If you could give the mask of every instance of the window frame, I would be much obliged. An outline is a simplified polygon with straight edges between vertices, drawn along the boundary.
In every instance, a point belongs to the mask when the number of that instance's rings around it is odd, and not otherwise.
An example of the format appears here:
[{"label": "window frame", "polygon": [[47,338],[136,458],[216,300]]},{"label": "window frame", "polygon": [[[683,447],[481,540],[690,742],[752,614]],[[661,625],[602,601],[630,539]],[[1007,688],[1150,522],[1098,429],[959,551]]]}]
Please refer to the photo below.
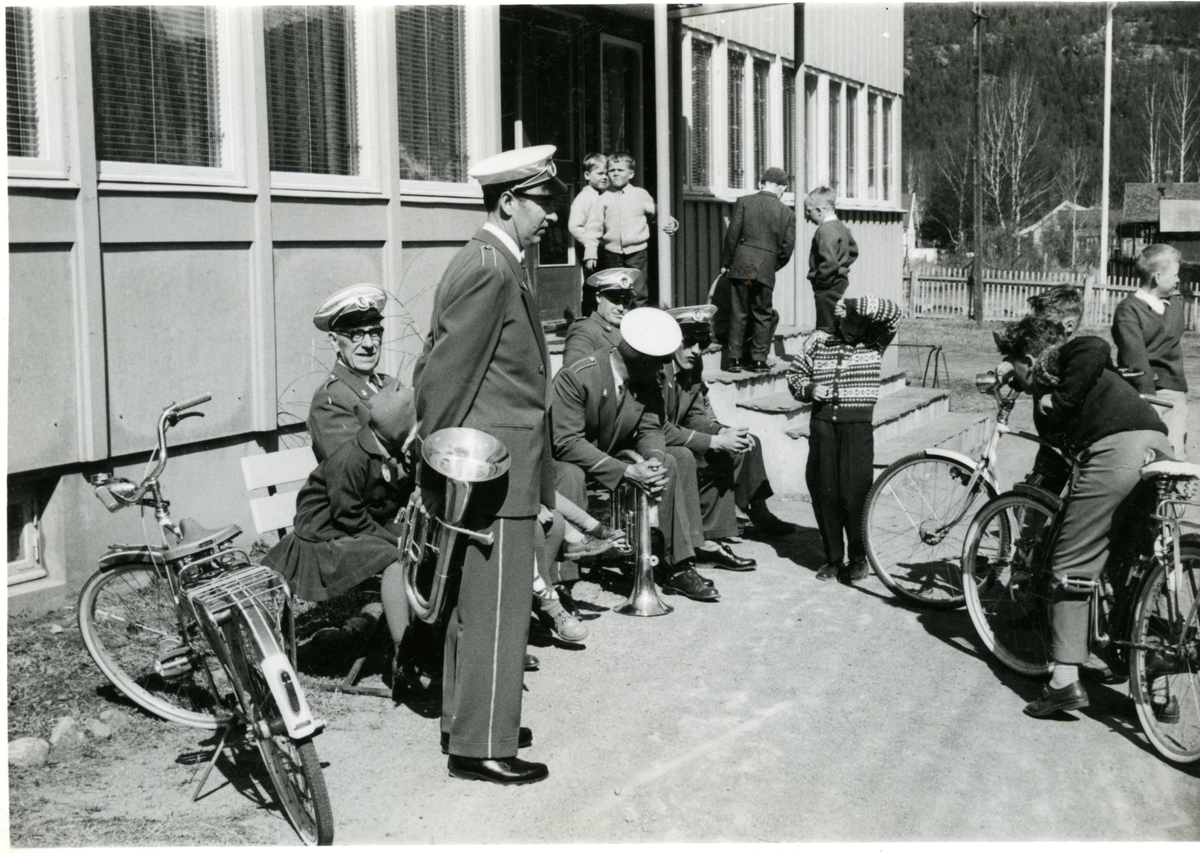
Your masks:
[{"label": "window frame", "polygon": [[[493,153],[499,142],[498,126],[494,120],[499,108],[499,80],[496,70],[499,66],[499,16],[493,13],[495,8],[477,4],[464,4],[463,45],[482,45],[465,64],[465,101],[468,168]],[[441,199],[482,201],[482,186],[472,177],[463,182],[430,181],[408,178],[399,179],[402,200],[417,202],[433,202]],[[394,60],[388,72],[395,84],[398,69]],[[391,107],[389,114],[399,116],[397,103]],[[382,8],[394,16],[395,6],[387,6]],[[398,121],[391,130],[398,138]],[[398,161],[389,168],[399,169]]]},{"label": "window frame", "polygon": [[41,535],[41,513],[34,495],[28,492],[22,491],[11,493],[8,498],[8,506],[20,505],[24,512],[25,519],[20,537],[21,546],[24,556],[18,560],[7,563],[7,586],[10,587],[48,577],[49,571],[42,560]]},{"label": "window frame", "polygon": [[63,60],[62,17],[64,9],[34,5],[29,7],[33,42],[35,77],[34,95],[38,116],[38,143],[39,153],[38,157],[8,156],[7,163],[9,184],[24,182],[38,183],[51,181],[58,182],[71,180],[71,164],[66,144],[65,103],[64,85],[67,78]]},{"label": "window frame", "polygon": [[[717,126],[716,109],[718,100],[713,97],[714,90],[725,85],[724,70],[720,73],[721,80],[717,81],[718,49],[720,43],[717,38],[696,30],[684,29],[684,48],[681,52],[681,58],[687,71],[682,77],[683,89],[681,100],[685,121],[688,128],[686,149],[687,163],[684,186],[686,193],[705,196],[713,195],[713,188],[718,187],[717,172],[725,151],[725,145],[716,146],[718,134],[713,130]],[[704,184],[694,183],[692,177],[693,129],[693,101],[692,46],[696,41],[708,45],[709,55],[708,96],[708,182]]]},{"label": "window frame", "polygon": [[385,52],[381,42],[386,36],[384,22],[379,18],[392,7],[350,6],[354,13],[355,38],[356,112],[359,147],[359,175],[336,175],[272,170],[270,174],[271,190],[297,191],[308,190],[321,192],[382,194],[383,190],[380,121],[384,115],[381,85]]},{"label": "window frame", "polygon": [[98,161],[99,189],[118,189],[125,185],[141,188],[148,184],[230,187],[247,187],[247,165],[250,161],[246,90],[256,81],[245,39],[252,26],[250,7],[212,6],[217,16],[217,93],[221,132],[221,167],[208,167],[102,160]]},{"label": "window frame", "polygon": [[[600,80],[604,79],[604,49],[608,44],[632,50],[637,54],[638,68],[638,79],[643,79],[645,65],[644,46],[640,43],[602,32],[600,39],[600,50],[599,54],[600,70]],[[637,130],[636,138],[638,141],[637,150],[629,152],[638,164],[645,163],[643,147],[645,134],[643,125],[644,103],[644,92],[639,90],[637,108],[634,113]],[[606,106],[605,101],[601,97],[599,107],[599,127],[604,128],[604,113]]]}]

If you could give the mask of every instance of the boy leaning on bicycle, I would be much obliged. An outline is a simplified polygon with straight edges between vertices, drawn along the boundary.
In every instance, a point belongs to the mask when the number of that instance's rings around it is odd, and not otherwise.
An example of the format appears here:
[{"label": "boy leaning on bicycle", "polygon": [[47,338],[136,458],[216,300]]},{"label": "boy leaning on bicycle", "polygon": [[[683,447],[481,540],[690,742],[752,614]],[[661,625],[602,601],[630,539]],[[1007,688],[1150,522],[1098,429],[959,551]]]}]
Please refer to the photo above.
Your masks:
[{"label": "boy leaning on bicycle", "polygon": [[1058,583],[1051,596],[1051,652],[1054,663],[1050,682],[1039,697],[1023,709],[1029,716],[1040,717],[1088,706],[1088,697],[1079,680],[1079,668],[1088,662],[1089,595],[1062,584],[1067,578],[1095,580],[1104,568],[1110,552],[1110,530],[1121,530],[1120,520],[1137,503],[1134,492],[1149,451],[1170,457],[1167,429],[1154,410],[1117,371],[1110,358],[1110,346],[1096,336],[1069,337],[1062,323],[1044,316],[1028,316],[995,334],[1000,354],[1012,365],[1012,384],[1032,395],[1040,433],[1052,438],[1079,462],[1066,502],[1060,535],[1054,546],[1052,565]]}]

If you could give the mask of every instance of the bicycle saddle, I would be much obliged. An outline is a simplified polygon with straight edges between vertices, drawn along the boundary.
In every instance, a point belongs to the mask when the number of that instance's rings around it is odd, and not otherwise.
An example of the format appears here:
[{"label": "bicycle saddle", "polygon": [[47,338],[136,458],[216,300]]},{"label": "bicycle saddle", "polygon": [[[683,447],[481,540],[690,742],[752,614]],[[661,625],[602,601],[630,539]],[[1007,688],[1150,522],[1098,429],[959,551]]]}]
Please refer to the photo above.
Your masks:
[{"label": "bicycle saddle", "polygon": [[230,525],[218,530],[208,530],[190,518],[184,518],[178,523],[183,536],[181,543],[163,553],[165,560],[172,561],[187,557],[198,552],[217,547],[239,535],[243,531],[236,525]]},{"label": "bicycle saddle", "polygon": [[1200,478],[1200,465],[1164,458],[1155,461],[1144,466],[1140,470],[1141,479],[1146,480],[1164,476],[1175,477]]}]

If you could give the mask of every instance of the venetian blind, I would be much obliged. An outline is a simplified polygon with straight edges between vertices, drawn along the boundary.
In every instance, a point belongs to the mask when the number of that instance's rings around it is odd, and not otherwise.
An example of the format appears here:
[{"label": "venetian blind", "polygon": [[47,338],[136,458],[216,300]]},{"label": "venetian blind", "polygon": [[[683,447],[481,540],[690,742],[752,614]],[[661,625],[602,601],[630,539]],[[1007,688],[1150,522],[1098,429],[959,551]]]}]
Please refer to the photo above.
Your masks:
[{"label": "venetian blind", "polygon": [[221,130],[219,116],[217,18],[214,7],[180,6],[93,6],[90,10],[93,83],[97,153],[101,160],[211,167],[221,167]]},{"label": "venetian blind", "polygon": [[707,187],[710,183],[711,151],[710,135],[711,131],[711,94],[710,89],[712,44],[692,39],[692,103],[690,136],[691,146],[690,169],[691,185],[697,187]]},{"label": "venetian blind", "polygon": [[836,189],[840,188],[840,147],[839,143],[840,135],[840,110],[841,84],[830,80],[829,87],[829,150],[828,154],[829,172],[829,187]]},{"label": "venetian blind", "polygon": [[744,99],[745,53],[730,50],[728,54],[727,96],[729,101],[728,116],[728,186],[732,188],[741,188],[745,186],[744,175],[744,140],[745,132]]},{"label": "venetian blind", "polygon": [[882,132],[881,150],[882,156],[882,170],[881,179],[883,192],[882,196],[885,200],[891,198],[891,137],[892,98],[884,98],[883,103]]},{"label": "venetian blind", "polygon": [[850,197],[857,196],[857,153],[856,149],[857,139],[857,108],[858,88],[847,86],[846,93],[846,179],[845,196]]},{"label": "venetian blind", "polygon": [[769,111],[768,96],[769,64],[765,61],[756,59],[753,64],[754,132],[754,178],[759,181],[767,166],[767,159],[769,147],[769,125],[768,121]]},{"label": "venetian blind", "polygon": [[465,69],[464,6],[396,6],[396,25],[400,160],[400,176],[407,179],[465,183],[468,168]]},{"label": "venetian blind", "polygon": [[265,6],[264,13],[270,153],[270,169],[280,171],[342,175],[357,175],[359,168],[354,9],[347,6]]},{"label": "venetian blind", "polygon": [[36,91],[36,72],[33,39],[31,7],[6,7],[6,60],[8,156],[35,157],[39,156],[38,137],[38,109]]},{"label": "venetian blind", "polygon": [[878,126],[878,96],[873,93],[868,93],[868,167],[867,171],[868,183],[868,197],[873,199],[878,197],[877,176],[878,172],[877,157],[877,142],[876,137]]},{"label": "venetian blind", "polygon": [[796,142],[796,70],[785,68],[783,76],[783,103],[782,112],[784,125],[783,130],[784,162],[783,167],[789,176],[789,181],[795,190],[795,178],[797,173]]}]

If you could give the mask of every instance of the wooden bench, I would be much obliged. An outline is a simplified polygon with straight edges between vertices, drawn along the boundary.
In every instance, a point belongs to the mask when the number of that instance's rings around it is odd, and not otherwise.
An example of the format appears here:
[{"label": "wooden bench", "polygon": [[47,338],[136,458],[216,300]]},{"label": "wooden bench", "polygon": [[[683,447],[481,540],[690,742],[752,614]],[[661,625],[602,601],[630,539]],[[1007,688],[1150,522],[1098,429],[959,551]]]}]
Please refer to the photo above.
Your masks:
[{"label": "wooden bench", "polygon": [[[282,538],[293,525],[298,491],[318,463],[310,445],[276,452],[243,457],[241,461],[245,484],[248,491],[267,489],[267,495],[249,499],[253,523],[258,534],[274,531]],[[373,610],[369,604],[362,613],[375,623],[358,651],[348,673],[327,690],[337,693],[364,694],[374,696],[391,697],[391,690],[355,685],[373,640],[383,622],[378,619],[378,605]],[[280,487],[296,484],[295,488],[280,491]]]}]

